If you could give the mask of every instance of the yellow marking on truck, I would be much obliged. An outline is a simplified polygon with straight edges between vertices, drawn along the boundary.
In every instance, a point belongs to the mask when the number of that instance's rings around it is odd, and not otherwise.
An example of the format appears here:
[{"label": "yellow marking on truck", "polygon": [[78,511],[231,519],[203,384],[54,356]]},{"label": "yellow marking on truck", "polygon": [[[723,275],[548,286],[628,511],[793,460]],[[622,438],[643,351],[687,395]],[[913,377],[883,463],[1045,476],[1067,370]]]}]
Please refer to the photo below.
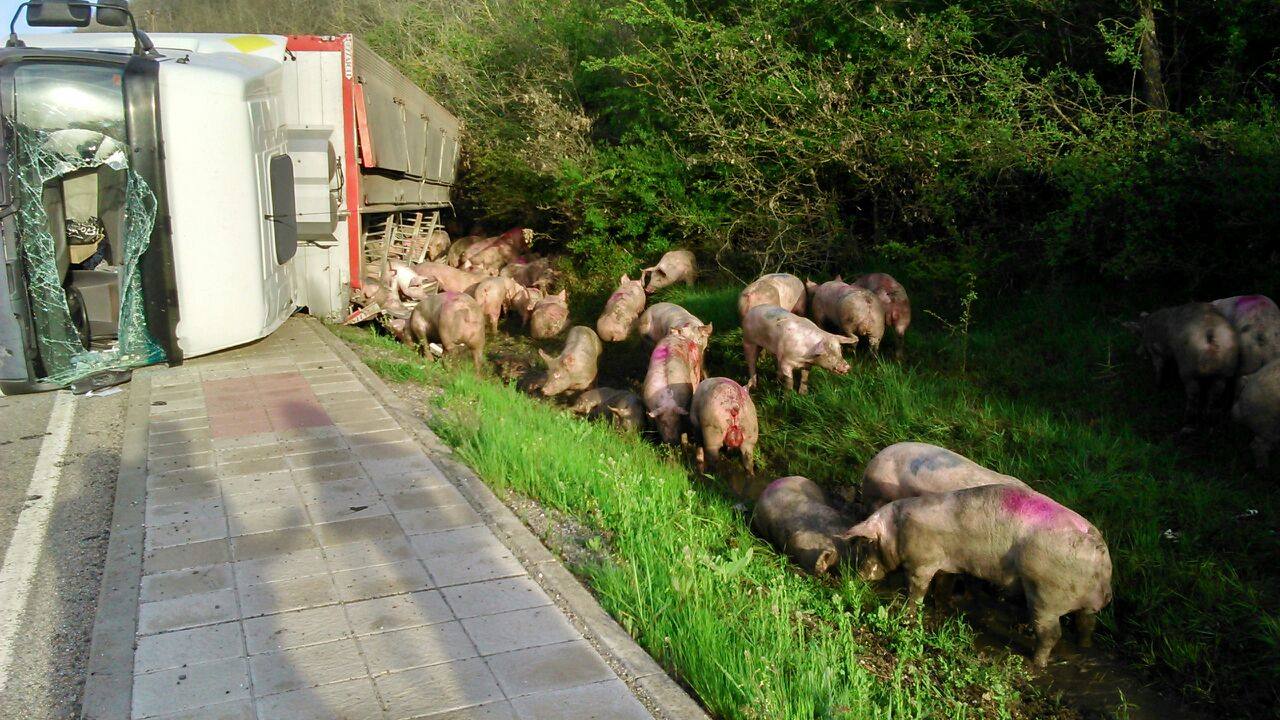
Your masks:
[{"label": "yellow marking on truck", "polygon": [[225,39],[227,43],[238,50],[243,53],[250,54],[276,45],[272,40],[266,37],[257,35],[244,35]]}]

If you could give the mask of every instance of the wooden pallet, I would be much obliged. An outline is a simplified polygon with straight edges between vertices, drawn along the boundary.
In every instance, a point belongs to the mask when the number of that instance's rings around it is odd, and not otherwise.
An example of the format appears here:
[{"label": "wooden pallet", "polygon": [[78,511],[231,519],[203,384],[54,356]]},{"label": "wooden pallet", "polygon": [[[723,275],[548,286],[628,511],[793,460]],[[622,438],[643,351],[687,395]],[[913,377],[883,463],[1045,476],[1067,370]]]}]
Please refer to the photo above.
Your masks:
[{"label": "wooden pallet", "polygon": [[426,212],[416,211],[403,213],[389,213],[379,220],[371,222],[364,230],[362,243],[364,251],[365,275],[369,275],[369,269],[377,268],[377,277],[385,275],[389,263],[395,259],[414,264],[422,263],[426,258],[429,240],[435,231],[441,228],[439,211]]}]

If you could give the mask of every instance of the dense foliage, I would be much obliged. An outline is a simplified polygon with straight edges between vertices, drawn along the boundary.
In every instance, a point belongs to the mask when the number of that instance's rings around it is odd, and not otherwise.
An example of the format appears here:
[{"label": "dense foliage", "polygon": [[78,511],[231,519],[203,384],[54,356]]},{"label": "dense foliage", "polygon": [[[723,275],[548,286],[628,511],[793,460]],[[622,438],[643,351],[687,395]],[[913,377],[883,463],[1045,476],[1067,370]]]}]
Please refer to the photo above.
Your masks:
[{"label": "dense foliage", "polygon": [[611,0],[480,0],[227,2],[213,8],[186,0],[138,2],[156,29],[358,31],[466,120],[468,129],[463,214],[491,229],[522,222],[549,232],[593,271],[628,269],[672,244],[691,246],[728,271],[745,277],[761,268],[852,269],[887,263],[944,282],[976,269],[981,284],[1092,280],[1184,289],[1178,298],[1273,288],[1280,277],[1277,207],[1280,203],[1279,5],[1269,0],[997,0],[896,0],[887,2]]}]

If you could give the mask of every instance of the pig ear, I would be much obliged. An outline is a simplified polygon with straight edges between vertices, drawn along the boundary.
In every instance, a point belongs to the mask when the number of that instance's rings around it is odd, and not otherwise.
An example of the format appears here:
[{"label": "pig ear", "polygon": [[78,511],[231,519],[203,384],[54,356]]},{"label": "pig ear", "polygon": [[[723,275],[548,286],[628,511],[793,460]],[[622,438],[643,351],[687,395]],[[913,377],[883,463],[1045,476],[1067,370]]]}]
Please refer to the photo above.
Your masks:
[{"label": "pig ear", "polygon": [[556,296],[558,297],[562,300],[567,300],[567,289],[562,289],[562,291]]},{"label": "pig ear", "polygon": [[806,289],[812,289],[817,287],[817,283],[806,277],[805,284]]},{"label": "pig ear", "polygon": [[699,332],[705,337],[710,337],[713,331],[713,323],[709,323],[699,328]]},{"label": "pig ear", "polygon": [[843,279],[842,275],[837,275],[835,278],[835,282],[844,282]]},{"label": "pig ear", "polygon": [[821,552],[815,563],[814,572],[819,575],[824,573],[837,564],[838,558],[838,554],[833,550],[829,549]]},{"label": "pig ear", "polygon": [[840,345],[855,345],[858,343],[858,339],[854,337],[843,336],[837,335],[836,338]]},{"label": "pig ear", "polygon": [[547,366],[549,367],[553,366],[556,358],[550,355],[540,348],[538,351],[539,355]]},{"label": "pig ear", "polygon": [[620,280],[620,284],[626,284],[630,282],[630,280],[627,274],[625,274],[621,276]]},{"label": "pig ear", "polygon": [[804,358],[812,358],[822,356],[827,350],[825,339],[817,342],[805,353]]},{"label": "pig ear", "polygon": [[851,540],[857,538],[862,538],[870,540],[878,540],[878,533],[873,524],[873,518],[870,518],[852,527],[843,533],[837,535],[838,538],[844,540]]}]

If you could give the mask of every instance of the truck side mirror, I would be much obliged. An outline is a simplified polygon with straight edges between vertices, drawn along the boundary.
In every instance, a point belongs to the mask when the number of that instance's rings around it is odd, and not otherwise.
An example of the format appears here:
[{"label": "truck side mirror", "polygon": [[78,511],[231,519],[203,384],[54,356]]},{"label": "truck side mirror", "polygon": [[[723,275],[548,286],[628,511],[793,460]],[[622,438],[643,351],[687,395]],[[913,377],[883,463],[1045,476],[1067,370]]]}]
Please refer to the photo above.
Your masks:
[{"label": "truck side mirror", "polygon": [[98,0],[95,15],[95,19],[98,24],[111,27],[124,27],[130,25],[130,19],[127,0]]},{"label": "truck side mirror", "polygon": [[84,28],[90,24],[92,6],[88,2],[63,0],[41,0],[28,3],[26,10],[26,20],[28,25],[32,27],[69,27]]}]

